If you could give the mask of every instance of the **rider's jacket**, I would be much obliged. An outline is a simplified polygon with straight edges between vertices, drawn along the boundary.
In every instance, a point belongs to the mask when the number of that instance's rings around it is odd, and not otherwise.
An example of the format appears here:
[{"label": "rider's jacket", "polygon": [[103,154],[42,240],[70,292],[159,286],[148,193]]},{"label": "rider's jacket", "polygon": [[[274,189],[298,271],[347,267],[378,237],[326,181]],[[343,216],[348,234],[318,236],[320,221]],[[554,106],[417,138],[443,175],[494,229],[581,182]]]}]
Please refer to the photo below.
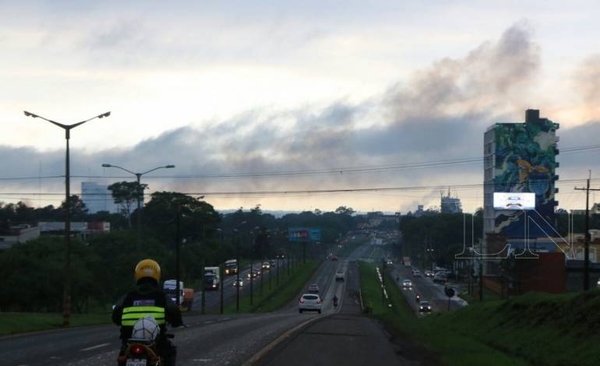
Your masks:
[{"label": "rider's jacket", "polygon": [[180,310],[174,302],[160,289],[155,281],[142,281],[143,279],[138,282],[136,290],[130,292],[125,295],[118,301],[113,310],[112,317],[112,322],[122,327],[120,338],[125,340],[131,337],[133,326],[137,320],[145,316],[150,315],[154,318],[161,328],[161,334],[165,334],[165,326],[168,321],[174,328],[182,325],[182,318]]}]

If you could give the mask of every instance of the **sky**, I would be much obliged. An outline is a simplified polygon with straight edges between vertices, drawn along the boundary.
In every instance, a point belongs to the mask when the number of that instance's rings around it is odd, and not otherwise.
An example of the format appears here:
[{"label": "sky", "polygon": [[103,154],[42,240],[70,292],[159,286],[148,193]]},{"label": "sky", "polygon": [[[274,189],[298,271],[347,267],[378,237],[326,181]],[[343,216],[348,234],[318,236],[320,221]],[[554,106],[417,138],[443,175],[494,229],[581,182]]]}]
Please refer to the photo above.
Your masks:
[{"label": "sky", "polygon": [[[65,194],[66,131],[39,118],[25,117],[24,110],[67,126],[110,111],[110,117],[89,121],[70,130],[69,146],[71,194],[80,194],[82,181],[104,184],[136,179],[135,175],[172,163],[176,168],[155,170],[140,176],[150,192],[173,191],[201,197],[218,210],[249,209],[329,212],[343,205],[358,211],[404,212],[439,207],[442,194],[460,198],[466,213],[483,206],[483,133],[496,122],[524,122],[526,109],[539,109],[541,116],[559,123],[558,208],[575,209],[585,208],[585,192],[577,190],[591,177],[591,188],[599,187],[600,135],[600,4],[596,1],[382,1],[231,1],[0,1],[0,203],[22,202],[35,207],[60,204]],[[102,167],[105,162],[131,171]]]}]

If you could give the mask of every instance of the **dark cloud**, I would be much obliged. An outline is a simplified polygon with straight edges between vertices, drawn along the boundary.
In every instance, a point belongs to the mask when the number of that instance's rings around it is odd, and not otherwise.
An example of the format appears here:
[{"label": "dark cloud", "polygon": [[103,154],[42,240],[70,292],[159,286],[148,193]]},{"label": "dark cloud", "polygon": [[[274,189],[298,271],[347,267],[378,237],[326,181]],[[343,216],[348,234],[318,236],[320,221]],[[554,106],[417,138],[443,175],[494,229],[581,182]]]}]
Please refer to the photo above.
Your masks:
[{"label": "dark cloud", "polygon": [[600,55],[594,55],[587,58],[576,71],[573,83],[573,87],[581,96],[581,100],[583,103],[581,108],[583,117],[591,120],[600,118]]},{"label": "dark cloud", "polygon": [[[532,32],[524,22],[507,29],[497,42],[485,42],[461,59],[444,59],[417,73],[408,83],[395,85],[379,97],[360,103],[339,100],[325,107],[306,106],[293,110],[276,111],[264,109],[251,110],[224,121],[211,121],[204,127],[185,127],[174,129],[132,147],[89,154],[76,150],[72,152],[73,191],[78,190],[80,180],[114,180],[127,174],[114,169],[101,169],[101,163],[115,164],[139,172],[161,165],[174,164],[178,167],[170,171],[162,170],[144,177],[151,190],[176,190],[186,192],[228,192],[306,190],[417,186],[429,187],[420,195],[436,195],[440,186],[455,184],[480,184],[483,179],[482,165],[483,133],[494,122],[523,121],[525,108],[507,97],[526,89],[539,69],[539,48],[532,40]],[[43,175],[64,174],[64,151],[41,152],[30,149],[1,148],[0,152],[7,157],[0,166],[5,176],[16,177],[36,174],[41,160]],[[562,144],[573,146],[594,144],[592,136],[599,136],[599,123],[591,123],[572,129],[559,131]],[[39,182],[23,180],[16,185],[8,185],[8,190],[39,188]],[[131,30],[124,29],[99,37],[97,41],[110,45],[113,39]],[[59,179],[44,182],[44,189],[59,192],[65,187]],[[410,202],[412,209],[419,200],[417,191],[412,197],[388,198]],[[569,165],[592,164],[592,159],[569,159],[565,153]],[[590,82],[587,95],[597,95],[598,89]],[[340,198],[340,204],[352,206],[347,196]]]}]

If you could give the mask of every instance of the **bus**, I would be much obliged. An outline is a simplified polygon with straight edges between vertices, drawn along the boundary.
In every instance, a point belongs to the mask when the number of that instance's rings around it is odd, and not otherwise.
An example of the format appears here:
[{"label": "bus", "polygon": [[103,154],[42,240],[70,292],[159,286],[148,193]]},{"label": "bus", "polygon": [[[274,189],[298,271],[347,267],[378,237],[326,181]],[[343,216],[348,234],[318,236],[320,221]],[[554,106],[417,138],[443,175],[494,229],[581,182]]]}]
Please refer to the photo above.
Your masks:
[{"label": "bus", "polygon": [[230,259],[226,261],[225,262],[225,266],[224,271],[225,275],[237,274],[238,272],[238,266],[237,259]]}]

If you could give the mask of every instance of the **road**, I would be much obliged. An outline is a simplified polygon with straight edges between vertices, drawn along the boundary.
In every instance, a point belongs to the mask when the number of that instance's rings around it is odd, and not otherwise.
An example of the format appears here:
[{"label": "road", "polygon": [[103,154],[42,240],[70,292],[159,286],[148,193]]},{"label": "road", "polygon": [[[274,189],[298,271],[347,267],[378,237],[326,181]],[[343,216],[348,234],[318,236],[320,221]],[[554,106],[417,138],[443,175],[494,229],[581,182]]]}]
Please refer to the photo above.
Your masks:
[{"label": "road", "polygon": [[[398,264],[394,264],[391,268],[392,278],[397,278],[397,284],[402,290],[407,300],[416,312],[418,312],[418,304],[416,300],[416,295],[419,294],[421,301],[429,301],[432,306],[432,311],[445,311],[458,309],[467,305],[467,303],[456,295],[449,299],[444,291],[446,286],[454,288],[457,295],[459,292],[459,285],[452,283],[445,284],[434,283],[432,279],[423,275],[424,271],[420,271],[422,276],[416,277],[412,275],[412,267],[405,266]],[[413,284],[412,289],[402,289],[402,281],[409,278]]]},{"label": "road", "polygon": [[360,303],[359,292],[358,270],[356,262],[350,262],[346,271],[346,283],[342,286],[342,301],[339,307],[325,316],[320,316],[305,324],[297,331],[289,334],[261,354],[256,363],[248,363],[258,366],[275,366],[279,365],[294,366],[309,365],[313,366],[330,365],[359,366],[374,364],[386,366],[400,366],[417,365],[411,361],[399,355],[399,350],[397,346],[389,342],[389,336],[376,321],[363,315]]},{"label": "road", "polygon": [[[186,315],[184,320],[188,328],[169,329],[175,335],[174,342],[178,348],[178,365],[241,365],[245,364],[282,336],[303,325],[334,310],[330,300],[338,289],[333,279],[339,263],[326,262],[317,271],[312,281],[318,283],[324,294],[326,301],[322,315],[311,313],[299,314],[295,300],[279,311],[265,314],[217,315]],[[115,365],[120,341],[118,337],[118,328],[113,325],[66,329],[0,338],[0,358],[3,366],[32,366],[51,365],[92,366]],[[215,292],[207,296],[207,304],[213,304],[215,299],[208,296],[221,297]],[[235,295],[235,288],[231,286],[224,289]]]},{"label": "road", "polygon": [[[277,263],[275,267],[265,271],[261,271],[261,276],[252,279],[252,284],[249,277],[250,269],[250,265],[240,270],[239,278],[243,280],[243,284],[239,289],[239,296],[250,296],[251,291],[255,294],[260,293],[261,288],[266,289],[278,285],[278,278],[282,280],[289,266],[293,266],[293,262],[284,259],[280,259]],[[232,285],[237,277],[237,275],[224,276],[221,283],[222,288],[214,291],[205,291],[204,296],[204,313],[219,313],[221,305],[221,290],[223,293],[223,306],[236,303],[238,289]],[[202,313],[202,291],[197,291],[194,296],[192,310],[198,312]],[[261,262],[253,263],[253,270],[260,269]]]},{"label": "road", "polygon": [[[355,259],[369,253],[362,248],[349,257],[354,260],[327,261],[319,268],[310,282],[319,284],[324,302],[323,314],[311,313],[299,314],[296,299],[278,311],[265,314],[211,315],[185,315],[186,328],[170,329],[175,336],[174,341],[178,348],[178,365],[226,365],[230,366],[269,365],[323,365],[342,364],[346,366],[357,366],[375,362],[379,365],[415,365],[398,354],[398,346],[388,341],[389,336],[376,321],[361,314],[358,275]],[[0,338],[0,358],[5,366],[43,366],[47,365],[76,366],[115,366],[119,343],[118,328],[112,325],[51,331]],[[346,268],[346,282],[335,282],[335,272],[340,268]],[[207,304],[218,304],[220,297],[217,292],[206,295]],[[226,284],[227,300],[235,299],[235,287]],[[334,308],[331,300],[335,294],[342,300],[339,308]]]}]

